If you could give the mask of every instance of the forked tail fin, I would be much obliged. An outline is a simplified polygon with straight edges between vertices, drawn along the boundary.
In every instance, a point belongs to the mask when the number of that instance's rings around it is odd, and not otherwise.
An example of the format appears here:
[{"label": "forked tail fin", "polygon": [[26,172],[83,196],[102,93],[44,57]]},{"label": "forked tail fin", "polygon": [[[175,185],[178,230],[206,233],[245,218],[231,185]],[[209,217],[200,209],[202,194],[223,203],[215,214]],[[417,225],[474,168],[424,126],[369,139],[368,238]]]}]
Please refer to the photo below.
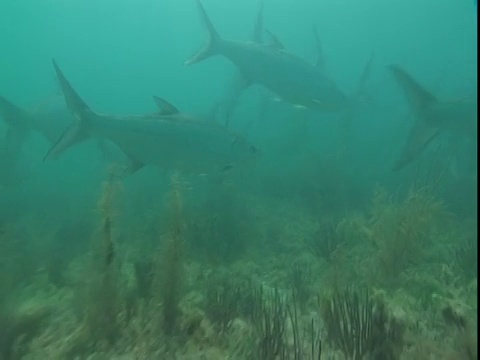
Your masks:
[{"label": "forked tail fin", "polygon": [[25,111],[2,96],[0,96],[0,118],[3,118],[6,123],[9,127],[13,127],[26,129],[30,126],[30,115]]},{"label": "forked tail fin", "polygon": [[83,100],[73,88],[55,61],[53,59],[53,65],[57,75],[66,104],[74,119],[73,123],[67,128],[57,141],[50,149],[44,159],[45,160],[55,158],[72,146],[85,140],[90,136],[91,128],[90,123],[93,117],[97,116]]},{"label": "forked tail fin", "polygon": [[388,67],[394,76],[397,82],[400,86],[405,94],[410,106],[414,112],[415,116],[422,116],[426,108],[433,103],[437,101],[434,95],[433,95],[416,81],[415,79],[398,65],[392,65]]},{"label": "forked tail fin", "polygon": [[212,23],[209,18],[203,6],[199,0],[197,0],[197,4],[202,21],[206,29],[208,34],[208,38],[206,44],[190,58],[186,62],[185,60],[185,65],[189,65],[200,62],[207,58],[215,55],[219,53],[221,46],[222,40],[218,34]]},{"label": "forked tail fin", "polygon": [[26,137],[30,130],[34,129],[34,124],[31,115],[5,98],[0,95],[0,117],[4,120],[7,125],[7,132],[6,134],[4,150],[14,158],[19,155]]},{"label": "forked tail fin", "polygon": [[402,89],[413,112],[415,117],[415,122],[408,136],[406,144],[399,158],[394,166],[394,171],[398,171],[414,160],[440,132],[439,128],[433,124],[426,114],[431,105],[437,101],[435,96],[418,83],[413,77],[400,67],[396,65],[390,65],[389,69]]}]

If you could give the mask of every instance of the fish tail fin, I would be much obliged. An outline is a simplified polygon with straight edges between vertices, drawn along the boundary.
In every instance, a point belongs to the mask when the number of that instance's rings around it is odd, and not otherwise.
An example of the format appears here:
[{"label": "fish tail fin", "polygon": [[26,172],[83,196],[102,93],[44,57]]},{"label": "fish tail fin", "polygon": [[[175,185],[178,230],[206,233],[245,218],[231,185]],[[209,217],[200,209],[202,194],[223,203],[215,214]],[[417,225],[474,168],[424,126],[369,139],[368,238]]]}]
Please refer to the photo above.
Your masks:
[{"label": "fish tail fin", "polygon": [[389,69],[404,92],[408,102],[417,117],[421,116],[424,112],[427,107],[433,103],[437,101],[434,95],[433,95],[415,80],[414,78],[398,65],[389,65]]},{"label": "fish tail fin", "polygon": [[197,0],[197,4],[202,21],[204,25],[207,30],[208,35],[208,39],[205,45],[200,48],[195,54],[186,61],[185,60],[185,65],[189,65],[203,61],[205,59],[215,55],[219,53],[220,51],[222,40],[218,34],[216,30],[208,16],[203,6],[199,0]]},{"label": "fish tail fin", "polygon": [[31,115],[25,111],[2,96],[0,96],[0,118],[3,118],[7,126],[7,130],[5,142],[5,151],[13,155],[17,155],[21,150],[24,141],[30,129],[33,127]]},{"label": "fish tail fin", "polygon": [[54,145],[50,149],[44,159],[45,160],[56,158],[62,153],[72,146],[85,140],[90,136],[91,130],[91,125],[90,124],[93,117],[98,117],[83,100],[73,88],[55,61],[53,59],[53,65],[59,81],[66,104],[74,119],[73,123],[66,129]]},{"label": "fish tail fin", "polygon": [[438,127],[431,124],[425,119],[425,115],[431,105],[437,101],[434,95],[432,94],[416,81],[414,78],[398,65],[390,65],[389,69],[402,89],[415,116],[415,122],[407,138],[407,142],[399,158],[394,166],[394,171],[400,170],[414,160],[427,146],[431,142],[438,136],[440,131]]},{"label": "fish tail fin", "polygon": [[0,117],[2,117],[8,126],[20,128],[26,128],[30,120],[30,115],[25,111],[2,96],[0,96]]}]

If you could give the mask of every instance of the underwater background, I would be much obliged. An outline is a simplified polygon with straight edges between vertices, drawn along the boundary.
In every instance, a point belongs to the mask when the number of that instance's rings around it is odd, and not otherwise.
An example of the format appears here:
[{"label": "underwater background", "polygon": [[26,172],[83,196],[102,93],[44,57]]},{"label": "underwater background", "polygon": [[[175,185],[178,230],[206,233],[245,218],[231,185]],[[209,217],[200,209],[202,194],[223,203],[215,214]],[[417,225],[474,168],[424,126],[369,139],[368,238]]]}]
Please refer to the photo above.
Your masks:
[{"label": "underwater background", "polygon": [[[242,91],[227,125],[259,149],[253,166],[220,173],[190,174],[148,165],[131,175],[122,175],[126,160],[120,150],[101,147],[94,138],[74,146],[56,160],[43,160],[55,141],[46,139],[39,128],[24,129],[0,110],[0,360],[29,359],[477,359],[477,148],[463,138],[453,144],[448,133],[439,134],[412,162],[398,172],[392,170],[416,121],[414,111],[387,66],[398,64],[437,99],[477,99],[477,4],[469,0],[264,0],[263,26],[277,37],[286,51],[314,64],[319,55],[315,34],[319,36],[325,75],[347,94],[356,94],[365,64],[371,61],[358,101],[348,110],[334,113],[302,108],[279,99],[257,84]],[[227,96],[236,66],[220,55],[193,66],[183,64],[207,38],[195,0],[0,0],[0,95],[31,115],[42,112],[53,103],[67,108],[51,62],[54,57],[84,100],[97,112],[121,115],[155,113],[154,95],[164,98],[185,113],[211,118],[216,104]],[[205,0],[201,1],[221,37],[250,42],[260,2],[256,0]],[[21,127],[22,142],[11,136]],[[9,148],[13,140],[22,146]]]}]

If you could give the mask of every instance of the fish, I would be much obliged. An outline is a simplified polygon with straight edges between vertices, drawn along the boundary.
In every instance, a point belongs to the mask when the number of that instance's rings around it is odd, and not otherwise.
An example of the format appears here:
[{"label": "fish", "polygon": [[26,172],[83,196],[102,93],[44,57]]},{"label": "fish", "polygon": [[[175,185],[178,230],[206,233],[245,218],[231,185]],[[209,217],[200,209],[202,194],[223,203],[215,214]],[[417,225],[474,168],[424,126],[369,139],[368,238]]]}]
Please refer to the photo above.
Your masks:
[{"label": "fish", "polygon": [[208,36],[208,41],[198,52],[185,61],[185,65],[195,64],[215,55],[221,55],[227,58],[237,67],[248,84],[258,84],[268,89],[285,101],[303,107],[331,112],[341,111],[351,106],[351,99],[337,87],[335,83],[314,65],[288,52],[282,48],[254,42],[242,42],[226,40],[221,38],[210,20],[201,2],[197,0],[197,3],[201,18],[207,30]]},{"label": "fish", "polygon": [[399,171],[412,162],[442,133],[448,134],[454,143],[458,143],[465,139],[470,145],[471,153],[476,155],[477,133],[477,111],[478,107],[476,97],[471,98],[440,100],[416,80],[406,71],[398,65],[390,65],[388,68],[403,91],[414,117],[414,123],[407,137],[407,140],[398,160],[394,164],[393,171]]},{"label": "fish", "polygon": [[94,112],[74,89],[54,59],[53,65],[59,80],[66,104],[74,119],[73,123],[55,143],[45,156],[45,160],[57,158],[69,148],[92,137],[108,139],[122,150],[131,161],[129,173],[134,173],[146,165],[154,165],[163,169],[177,171],[183,174],[190,174],[219,173],[234,166],[240,167],[246,164],[251,164],[258,155],[258,149],[240,135],[213,121],[204,121],[180,112],[172,105],[165,100],[159,97],[154,98],[160,111],[142,115],[105,115]]},{"label": "fish", "polygon": [[[229,126],[230,119],[244,90],[252,84],[244,77],[238,68],[226,85],[223,92],[224,95],[214,104],[211,112],[215,117],[220,115],[226,126]],[[260,0],[256,18],[251,37],[251,41],[260,44],[272,47],[278,50],[284,50],[285,46],[278,36],[268,29],[264,28],[263,16],[264,0]],[[259,88],[259,99],[257,120],[263,120],[269,103],[273,102],[281,102],[281,99],[273,94],[265,88]],[[322,45],[317,27],[313,26],[313,31],[316,53],[316,58],[314,65],[318,71],[325,72],[325,62]],[[296,108],[305,109],[305,106],[295,106]]]}]

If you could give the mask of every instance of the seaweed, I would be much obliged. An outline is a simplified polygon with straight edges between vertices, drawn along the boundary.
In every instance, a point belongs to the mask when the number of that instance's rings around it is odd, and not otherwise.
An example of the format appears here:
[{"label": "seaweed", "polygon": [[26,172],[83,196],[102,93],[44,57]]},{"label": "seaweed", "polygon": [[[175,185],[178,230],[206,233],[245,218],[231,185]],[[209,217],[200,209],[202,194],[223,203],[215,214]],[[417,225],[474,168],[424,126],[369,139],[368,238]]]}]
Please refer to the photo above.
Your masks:
[{"label": "seaweed", "polygon": [[45,306],[41,306],[22,311],[16,309],[9,311],[5,308],[0,307],[0,360],[6,360],[21,359],[28,349],[27,344],[37,335],[51,313],[51,309]]},{"label": "seaweed", "polygon": [[437,231],[437,224],[446,222],[449,216],[442,202],[435,198],[428,187],[416,190],[411,189],[404,201],[397,203],[390,200],[384,190],[377,190],[373,198],[370,216],[366,225],[366,232],[376,248],[376,267],[379,271],[374,275],[383,285],[388,286],[396,285],[400,274],[404,272],[412,265],[418,264],[421,260],[425,259],[425,250],[432,242]]},{"label": "seaweed", "polygon": [[206,315],[213,324],[216,330],[219,334],[224,335],[229,331],[233,323],[236,318],[242,318],[249,322],[253,322],[261,313],[263,306],[263,287],[260,285],[256,285],[252,279],[246,279],[238,278],[238,274],[230,272],[219,273],[207,279],[203,288],[204,298],[204,307]]},{"label": "seaweed", "polygon": [[315,236],[309,239],[307,245],[310,250],[313,254],[319,258],[324,258],[330,261],[334,255],[335,251],[343,244],[345,240],[342,234],[336,221],[332,217],[328,217],[321,220],[319,226],[318,230],[316,232]]},{"label": "seaweed", "polygon": [[241,305],[242,289],[236,284],[230,280],[225,278],[217,283],[210,282],[205,290],[206,313],[208,317],[216,327],[218,332],[221,334],[225,334],[230,328],[234,319],[239,315]]},{"label": "seaweed", "polygon": [[172,335],[176,327],[179,313],[179,309],[178,305],[182,295],[185,278],[184,259],[184,220],[182,212],[183,207],[182,198],[182,188],[179,176],[175,173],[172,177],[172,182],[170,194],[169,214],[167,218],[167,231],[164,237],[164,242],[157,256],[153,278],[153,286],[154,296],[161,302],[162,324],[164,332],[168,335]]},{"label": "seaweed", "polygon": [[250,214],[245,202],[230,185],[223,184],[220,186],[216,186],[209,195],[208,199],[197,208],[188,223],[189,229],[187,239],[190,250],[196,257],[213,264],[227,264],[239,259],[245,254],[250,245],[251,232],[251,228],[248,223]]},{"label": "seaweed", "polygon": [[287,304],[280,294],[279,290],[277,288],[266,292],[261,312],[255,321],[255,325],[257,332],[258,340],[254,355],[256,359],[267,360],[288,359],[288,351],[286,335],[286,322],[288,314],[287,309]]},{"label": "seaweed", "polygon": [[134,266],[134,272],[137,290],[137,294],[139,298],[146,299],[150,299],[152,296],[152,284],[154,276],[154,266],[153,261],[146,259],[135,261]]},{"label": "seaweed", "polygon": [[115,204],[119,197],[120,186],[115,167],[109,170],[109,176],[103,185],[103,190],[98,203],[98,211],[100,215],[100,226],[92,241],[92,249],[90,255],[90,263],[88,271],[89,278],[86,287],[86,301],[84,305],[84,325],[89,339],[95,342],[105,341],[111,345],[117,340],[120,333],[120,325],[118,317],[123,305],[120,272],[113,232],[113,222],[115,218]]},{"label": "seaweed", "polygon": [[323,301],[322,308],[323,316],[327,329],[327,339],[331,345],[342,352],[346,359],[361,360],[368,355],[377,360],[398,359],[403,345],[403,328],[394,321],[389,321],[384,304],[371,298],[367,290],[362,294],[355,290],[347,289],[343,291],[335,290],[334,295]]},{"label": "seaweed", "polygon": [[289,270],[288,275],[288,283],[292,293],[295,302],[299,307],[301,312],[304,313],[306,310],[306,306],[312,292],[311,288],[313,281],[313,275],[311,266],[295,262]]}]

